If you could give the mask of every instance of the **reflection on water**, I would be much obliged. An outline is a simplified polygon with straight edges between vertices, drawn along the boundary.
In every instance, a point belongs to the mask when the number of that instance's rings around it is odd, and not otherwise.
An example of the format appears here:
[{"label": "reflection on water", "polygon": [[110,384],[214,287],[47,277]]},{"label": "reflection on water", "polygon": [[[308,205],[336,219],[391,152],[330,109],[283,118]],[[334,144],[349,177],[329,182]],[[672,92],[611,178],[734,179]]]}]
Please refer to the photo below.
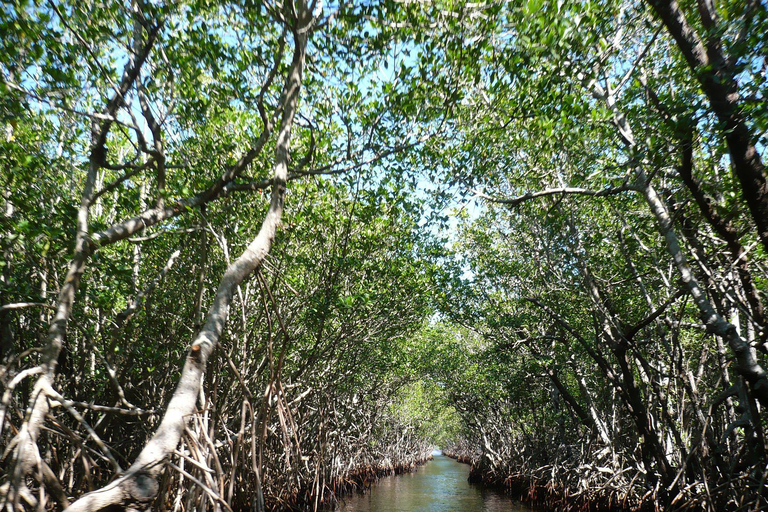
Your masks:
[{"label": "reflection on water", "polygon": [[368,492],[351,496],[342,502],[336,511],[343,512],[524,512],[528,509],[514,502],[504,495],[467,482],[469,466],[440,455],[414,473],[384,478],[372,486]]}]

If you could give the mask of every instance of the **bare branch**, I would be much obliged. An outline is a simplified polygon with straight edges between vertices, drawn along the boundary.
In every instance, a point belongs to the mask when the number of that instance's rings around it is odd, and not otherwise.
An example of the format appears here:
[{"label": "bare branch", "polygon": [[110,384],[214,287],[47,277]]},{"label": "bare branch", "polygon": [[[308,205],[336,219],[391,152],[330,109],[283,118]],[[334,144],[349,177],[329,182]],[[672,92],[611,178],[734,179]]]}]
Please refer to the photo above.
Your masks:
[{"label": "bare branch", "polygon": [[94,201],[105,194],[109,193],[116,188],[122,183],[130,179],[135,176],[140,172],[148,168],[151,164],[152,160],[142,165],[134,167],[128,172],[124,174],[120,177],[114,180],[105,186],[100,190],[94,194],[93,199]]},{"label": "bare branch", "polygon": [[13,303],[0,306],[0,312],[3,312],[11,310],[27,308],[34,307],[41,307],[51,309],[55,309],[55,307],[51,305],[45,303],[29,302],[23,303]]},{"label": "bare branch", "polygon": [[477,197],[496,203],[515,207],[524,202],[546,196],[557,195],[563,196],[568,195],[583,195],[595,197],[603,197],[615,195],[629,191],[638,191],[639,187],[629,184],[625,184],[620,186],[607,188],[602,190],[595,190],[573,187],[568,187],[549,189],[536,192],[530,192],[514,198],[501,198],[490,196],[478,191],[473,191]]}]

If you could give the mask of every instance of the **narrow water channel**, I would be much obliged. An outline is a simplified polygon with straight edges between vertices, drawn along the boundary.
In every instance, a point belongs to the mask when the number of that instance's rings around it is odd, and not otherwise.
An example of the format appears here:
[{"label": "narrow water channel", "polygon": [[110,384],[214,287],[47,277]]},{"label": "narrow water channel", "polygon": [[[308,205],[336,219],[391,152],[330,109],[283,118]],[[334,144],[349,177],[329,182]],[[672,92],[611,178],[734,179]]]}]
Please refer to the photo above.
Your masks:
[{"label": "narrow water channel", "polygon": [[469,465],[461,464],[443,455],[439,455],[413,473],[383,478],[376,483],[364,494],[353,495],[341,502],[337,512],[522,512],[530,510],[514,502],[502,493],[467,483]]}]

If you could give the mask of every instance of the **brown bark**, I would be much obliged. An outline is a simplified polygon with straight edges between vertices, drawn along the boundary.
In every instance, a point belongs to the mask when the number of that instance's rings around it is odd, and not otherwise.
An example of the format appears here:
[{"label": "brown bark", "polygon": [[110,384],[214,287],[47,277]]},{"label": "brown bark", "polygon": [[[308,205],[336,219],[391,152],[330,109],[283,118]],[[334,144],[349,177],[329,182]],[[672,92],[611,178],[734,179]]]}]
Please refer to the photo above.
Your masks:
[{"label": "brown bark", "polygon": [[[610,440],[599,427],[593,416],[583,407],[572,393],[567,388],[560,378],[557,368],[545,364],[545,370],[551,381],[566,403],[576,415],[581,423],[591,431],[594,437],[601,437],[606,444],[610,446]],[[525,342],[531,352],[540,358],[541,355],[533,343],[526,339]]]},{"label": "brown bark", "polygon": [[701,85],[703,91],[709,100],[712,110],[720,122],[720,128],[726,141],[731,159],[733,172],[740,182],[742,194],[749,208],[763,246],[768,250],[768,182],[761,157],[754,143],[755,138],[748,126],[741,110],[740,96],[733,66],[724,55],[714,14],[707,9],[701,9],[702,22],[707,29],[706,47],[694,28],[690,25],[676,0],[647,0],[676,42],[686,61]]},{"label": "brown bark", "polygon": [[[673,474],[669,461],[661,445],[657,431],[653,428],[654,420],[652,411],[647,407],[642,391],[638,385],[628,352],[631,340],[629,333],[635,334],[637,330],[628,327],[619,316],[612,300],[601,292],[590,270],[584,265],[579,266],[596,310],[604,316],[604,322],[602,335],[608,342],[608,346],[615,357],[620,369],[617,389],[636,427],[640,442],[642,459],[650,482],[655,484],[656,476],[654,466],[661,476],[665,486],[672,482]],[[650,317],[654,317],[653,312]]]},{"label": "brown bark", "polygon": [[597,425],[592,417],[579,403],[570,391],[565,386],[560,379],[556,371],[551,368],[546,368],[547,374],[554,385],[565,401],[578,417],[581,423],[588,428],[589,428],[595,437],[600,435]]},{"label": "brown bark", "polygon": [[624,343],[620,342],[614,345],[613,351],[618,361],[622,376],[623,383],[622,387],[629,401],[627,405],[631,416],[637,428],[639,436],[643,461],[648,473],[649,480],[654,483],[656,476],[653,471],[652,461],[656,461],[656,468],[660,474],[665,487],[669,485],[673,478],[674,474],[659,439],[659,434],[653,426],[653,416],[646,406],[642,393],[637,383],[627,352],[627,347]]}]

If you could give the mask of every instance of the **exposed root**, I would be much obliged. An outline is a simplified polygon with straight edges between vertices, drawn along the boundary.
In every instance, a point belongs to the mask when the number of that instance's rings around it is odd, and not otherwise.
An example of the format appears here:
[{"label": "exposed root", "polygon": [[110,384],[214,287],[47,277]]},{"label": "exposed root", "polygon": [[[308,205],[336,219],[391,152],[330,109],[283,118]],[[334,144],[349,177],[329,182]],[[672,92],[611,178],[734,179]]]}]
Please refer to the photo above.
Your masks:
[{"label": "exposed root", "polygon": [[679,500],[671,506],[665,507],[655,492],[648,492],[643,495],[632,494],[631,489],[622,489],[608,485],[596,485],[577,491],[542,475],[538,476],[528,472],[516,472],[504,475],[479,467],[471,456],[444,450],[444,454],[462,463],[470,464],[469,482],[500,489],[512,498],[544,512],[660,512],[664,511],[687,512],[702,511],[706,509],[698,500]]},{"label": "exposed root", "polygon": [[336,503],[345,496],[365,492],[381,478],[413,472],[420,466],[433,458],[430,456],[419,456],[408,462],[404,462],[394,465],[386,459],[377,464],[369,464],[355,468],[344,475],[337,477],[326,483],[323,489],[321,500],[317,500],[312,488],[306,486],[301,489],[275,497],[266,503],[266,510],[270,512],[279,512],[311,510],[316,501],[323,506],[328,506]]}]

